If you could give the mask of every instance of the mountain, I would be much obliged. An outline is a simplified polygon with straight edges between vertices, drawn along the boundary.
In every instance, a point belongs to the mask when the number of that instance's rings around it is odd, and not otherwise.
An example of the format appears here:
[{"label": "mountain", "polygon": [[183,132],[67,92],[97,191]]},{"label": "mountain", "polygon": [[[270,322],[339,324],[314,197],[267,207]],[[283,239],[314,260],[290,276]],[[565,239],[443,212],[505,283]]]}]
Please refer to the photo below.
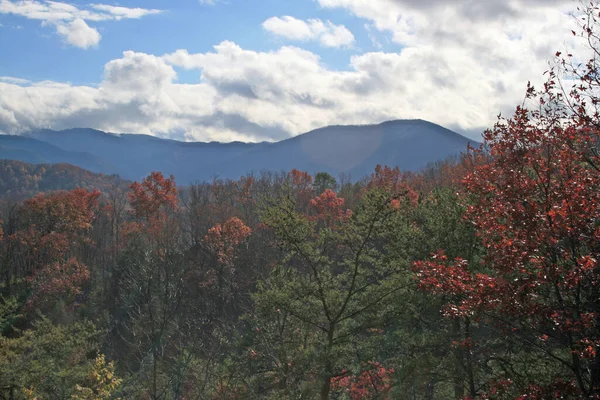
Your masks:
[{"label": "mountain", "polygon": [[118,172],[116,168],[108,164],[99,156],[83,151],[69,151],[64,149],[59,146],[55,146],[48,142],[28,137],[11,135],[0,135],[0,159],[5,159],[16,160],[34,164],[41,164],[68,163],[95,172],[114,173]]},{"label": "mountain", "polygon": [[353,126],[331,126],[315,130],[281,142],[266,144],[245,153],[236,160],[236,165],[223,169],[222,173],[226,176],[235,175],[239,170],[238,165],[244,165],[244,171],[259,171],[271,165],[277,167],[270,169],[290,170],[294,168],[313,173],[323,171],[328,172],[335,176],[343,172],[357,179],[372,173],[376,165],[398,166],[402,170],[419,170],[429,163],[466,151],[468,144],[474,142],[452,131],[435,124],[421,120],[397,120],[375,125]]},{"label": "mountain", "polygon": [[91,129],[73,129],[62,131],[41,130],[28,133],[24,136],[0,136],[0,158],[12,158],[34,163],[67,162],[93,171],[109,174],[117,173],[125,179],[138,180],[154,170],[174,175],[181,184],[197,181],[211,180],[215,177],[236,179],[250,172],[291,170],[295,168],[312,173],[326,171],[336,176],[340,173],[350,174],[355,180],[371,173],[377,164],[396,166],[403,170],[417,170],[429,163],[465,151],[470,140],[450,130],[424,120],[395,120],[376,125],[346,126],[331,126],[319,129],[275,143],[220,143],[182,142],[135,134],[113,134]]},{"label": "mountain", "polygon": [[[79,152],[86,151],[97,157],[105,160],[106,164],[114,167],[123,178],[137,180],[146,176],[150,171],[160,171],[167,175],[173,175],[183,184],[199,180],[207,180],[212,179],[219,165],[228,163],[259,144],[235,142],[229,143],[221,143],[183,142],[139,134],[122,134],[118,135],[91,129],[82,129],[78,128],[61,131],[44,130],[29,132],[26,136],[35,138],[70,152]],[[112,173],[112,170],[92,170],[96,172]],[[245,173],[245,171],[238,176],[230,176],[237,178]]]}]

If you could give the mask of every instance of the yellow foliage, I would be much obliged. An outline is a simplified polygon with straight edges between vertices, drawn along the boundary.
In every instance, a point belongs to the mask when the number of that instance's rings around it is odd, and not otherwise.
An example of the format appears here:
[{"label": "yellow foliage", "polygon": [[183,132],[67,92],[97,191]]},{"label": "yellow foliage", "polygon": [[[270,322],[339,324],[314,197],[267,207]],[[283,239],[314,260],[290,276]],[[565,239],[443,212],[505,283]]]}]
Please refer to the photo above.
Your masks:
[{"label": "yellow foliage", "polygon": [[88,376],[88,383],[89,387],[77,385],[76,388],[77,393],[71,396],[73,400],[100,400],[111,399],[114,392],[122,382],[114,373],[114,366],[112,362],[107,364],[103,355],[99,355],[95,360],[94,365]]}]

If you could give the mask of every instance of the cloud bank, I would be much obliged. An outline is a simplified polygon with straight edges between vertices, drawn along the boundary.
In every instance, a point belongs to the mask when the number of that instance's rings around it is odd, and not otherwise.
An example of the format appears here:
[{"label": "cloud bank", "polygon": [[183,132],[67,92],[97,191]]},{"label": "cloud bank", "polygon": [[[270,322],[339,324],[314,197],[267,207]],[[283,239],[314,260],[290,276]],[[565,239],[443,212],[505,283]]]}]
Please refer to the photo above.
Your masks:
[{"label": "cloud bank", "polygon": [[[243,48],[231,41],[224,41],[206,53],[191,53],[184,49],[161,55],[127,51],[105,65],[104,75],[98,86],[77,86],[56,82],[24,82],[8,77],[0,78],[0,131],[8,133],[43,127],[58,129],[85,126],[115,132],[137,132],[195,140],[246,141],[279,140],[328,124],[364,124],[399,118],[421,118],[476,136],[494,123],[497,113],[510,114],[516,104],[523,102],[526,81],[540,82],[554,52],[567,47],[576,51],[581,44],[570,34],[572,20],[567,13],[575,7],[572,2],[531,0],[489,1],[489,8],[481,6],[482,2],[451,0],[423,2],[412,0],[316,0],[321,7],[344,10],[364,20],[364,25],[381,36],[387,36],[399,45],[397,52],[355,52],[344,71],[329,68],[318,55],[295,46],[283,46],[273,51],[255,51]],[[321,40],[311,22],[276,16],[265,29],[291,40]],[[183,69],[198,72],[197,83],[185,84],[178,82],[177,71]]]}]

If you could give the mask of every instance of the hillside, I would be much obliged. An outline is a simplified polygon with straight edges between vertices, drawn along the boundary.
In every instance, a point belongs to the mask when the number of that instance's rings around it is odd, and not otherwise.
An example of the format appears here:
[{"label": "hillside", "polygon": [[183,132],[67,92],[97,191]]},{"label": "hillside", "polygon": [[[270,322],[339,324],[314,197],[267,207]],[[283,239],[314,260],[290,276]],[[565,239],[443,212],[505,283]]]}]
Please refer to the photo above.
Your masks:
[{"label": "hillside", "polygon": [[62,131],[41,130],[28,133],[26,137],[14,137],[0,136],[0,158],[10,158],[33,163],[66,162],[97,172],[109,174],[117,173],[124,178],[134,180],[140,179],[152,171],[160,171],[167,175],[174,175],[182,185],[195,181],[211,180],[215,177],[235,179],[249,172],[290,170],[295,168],[312,173],[323,171],[336,175],[344,172],[357,180],[372,172],[377,164],[396,166],[403,170],[418,170],[427,164],[464,151],[469,143],[468,139],[441,126],[422,120],[397,120],[375,125],[349,126],[331,126],[319,129],[275,143],[220,143],[182,142],[135,134],[112,134],[90,129],[73,129]]},{"label": "hillside", "polygon": [[59,190],[69,190],[77,188],[82,188],[92,190],[97,189],[105,193],[110,193],[117,188],[125,190],[130,183],[114,175],[97,174],[69,164],[39,164],[35,165],[23,162],[11,160],[0,160],[0,198],[4,200],[20,200],[31,196],[39,192]]}]

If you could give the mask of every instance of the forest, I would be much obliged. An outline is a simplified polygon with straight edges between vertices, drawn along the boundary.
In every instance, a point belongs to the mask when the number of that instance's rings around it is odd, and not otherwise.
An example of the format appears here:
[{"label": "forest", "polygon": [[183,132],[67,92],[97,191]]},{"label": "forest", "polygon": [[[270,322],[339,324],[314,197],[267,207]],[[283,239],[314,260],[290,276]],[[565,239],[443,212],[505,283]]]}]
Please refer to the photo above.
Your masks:
[{"label": "forest", "polygon": [[[115,177],[101,179],[62,167],[46,183],[63,173],[99,181],[73,188],[38,186],[46,168],[6,163],[2,185],[10,195],[1,202],[0,257],[0,399],[444,399],[600,399],[600,82],[597,5],[581,8],[581,32],[572,32],[588,43],[592,58],[558,52],[541,88],[528,85],[523,104],[485,133],[483,146],[413,173],[382,165],[359,182],[295,170],[285,173],[265,173],[180,187],[173,178],[154,171],[143,180],[126,185]],[[27,182],[18,200],[20,173]]]}]

